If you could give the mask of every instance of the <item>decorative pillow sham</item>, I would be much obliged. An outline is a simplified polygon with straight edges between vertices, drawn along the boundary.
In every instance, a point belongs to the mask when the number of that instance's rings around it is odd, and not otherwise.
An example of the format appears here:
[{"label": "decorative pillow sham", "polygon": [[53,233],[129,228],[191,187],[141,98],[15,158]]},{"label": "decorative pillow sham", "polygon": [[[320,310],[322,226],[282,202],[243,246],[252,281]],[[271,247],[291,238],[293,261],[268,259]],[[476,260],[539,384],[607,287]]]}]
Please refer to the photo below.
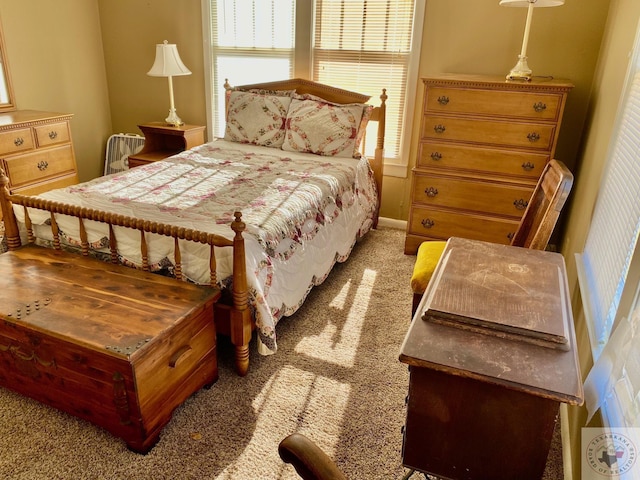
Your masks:
[{"label": "decorative pillow sham", "polygon": [[231,91],[229,95],[226,126],[224,140],[280,148],[285,140],[285,120],[292,98],[288,95],[280,96],[238,91]]},{"label": "decorative pillow sham", "polygon": [[[335,104],[310,96],[293,96],[286,119],[286,136],[282,146],[282,150],[312,153],[326,156],[347,157],[358,157],[359,140],[363,138],[359,135],[363,114],[369,106],[362,104]],[[370,110],[367,115],[367,122],[370,115]]]}]

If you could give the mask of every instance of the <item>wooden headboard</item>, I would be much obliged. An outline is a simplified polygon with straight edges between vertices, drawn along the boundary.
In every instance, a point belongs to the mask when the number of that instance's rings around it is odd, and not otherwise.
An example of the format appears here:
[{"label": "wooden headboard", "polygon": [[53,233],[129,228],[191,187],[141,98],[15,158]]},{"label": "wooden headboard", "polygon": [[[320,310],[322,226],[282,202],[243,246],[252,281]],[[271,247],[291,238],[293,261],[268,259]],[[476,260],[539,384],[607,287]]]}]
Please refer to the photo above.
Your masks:
[{"label": "wooden headboard", "polygon": [[[370,96],[327,85],[306,79],[296,78],[279,81],[251,84],[232,87],[227,78],[223,87],[227,90],[233,89],[244,90],[256,89],[273,90],[294,90],[300,94],[311,94],[322,98],[330,102],[341,104],[358,103],[367,103],[371,98]],[[387,90],[383,89],[380,97],[380,105],[374,107],[370,119],[378,124],[376,140],[376,146],[373,158],[369,157],[369,161],[374,174],[378,192],[378,210],[381,200],[383,175],[384,171],[384,145],[386,110]],[[378,212],[376,212],[375,222],[377,225]],[[365,138],[361,144],[365,145]]]}]

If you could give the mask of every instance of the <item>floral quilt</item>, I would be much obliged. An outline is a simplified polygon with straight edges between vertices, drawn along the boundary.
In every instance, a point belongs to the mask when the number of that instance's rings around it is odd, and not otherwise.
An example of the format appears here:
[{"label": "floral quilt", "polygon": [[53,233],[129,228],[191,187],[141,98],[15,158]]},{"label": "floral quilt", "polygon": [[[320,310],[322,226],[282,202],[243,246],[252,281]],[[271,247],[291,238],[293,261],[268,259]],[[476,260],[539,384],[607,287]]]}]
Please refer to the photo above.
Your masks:
[{"label": "floral quilt", "polygon": [[[377,191],[367,159],[332,158],[217,140],[161,161],[41,195],[50,199],[219,234],[232,239],[233,232],[230,227],[234,212],[239,210],[246,225],[245,237],[250,294],[257,324],[262,353],[271,353],[277,350],[275,326],[279,319],[296,311],[312,287],[322,282],[336,261],[345,261],[358,238],[369,230],[377,205]],[[200,245],[193,244],[193,251],[183,252],[183,272],[193,282],[208,283],[208,255]],[[162,237],[149,242],[149,258],[159,268],[172,260],[172,242]],[[118,244],[124,262],[140,265],[139,250],[133,237],[130,242],[119,237]],[[231,273],[231,258],[221,258],[218,264],[218,277],[223,287],[228,284]],[[57,222],[66,238],[73,242],[78,236],[76,222],[61,219]],[[89,240],[98,246],[106,235],[100,224],[88,227]],[[46,217],[33,213],[33,224],[46,223]]]}]

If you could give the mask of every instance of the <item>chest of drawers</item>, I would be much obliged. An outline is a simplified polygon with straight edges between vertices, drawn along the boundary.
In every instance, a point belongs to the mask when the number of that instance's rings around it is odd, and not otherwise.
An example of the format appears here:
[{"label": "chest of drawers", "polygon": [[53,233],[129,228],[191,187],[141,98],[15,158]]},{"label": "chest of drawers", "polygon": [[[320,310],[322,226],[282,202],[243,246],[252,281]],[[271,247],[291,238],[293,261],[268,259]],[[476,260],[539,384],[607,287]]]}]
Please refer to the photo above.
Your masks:
[{"label": "chest of drawers", "polygon": [[32,195],[53,189],[78,183],[77,170],[69,123],[72,115],[31,110],[24,110],[0,114],[0,165],[9,177],[9,185],[11,192]]},{"label": "chest of drawers", "polygon": [[405,243],[405,253],[413,255],[424,240],[445,240],[452,236],[508,244],[518,225],[534,187],[546,163],[553,158],[567,95],[573,86],[570,82],[562,80],[535,79],[530,82],[506,82],[504,78],[473,75],[439,75],[423,78],[424,97],[418,154],[412,174],[411,206]]}]

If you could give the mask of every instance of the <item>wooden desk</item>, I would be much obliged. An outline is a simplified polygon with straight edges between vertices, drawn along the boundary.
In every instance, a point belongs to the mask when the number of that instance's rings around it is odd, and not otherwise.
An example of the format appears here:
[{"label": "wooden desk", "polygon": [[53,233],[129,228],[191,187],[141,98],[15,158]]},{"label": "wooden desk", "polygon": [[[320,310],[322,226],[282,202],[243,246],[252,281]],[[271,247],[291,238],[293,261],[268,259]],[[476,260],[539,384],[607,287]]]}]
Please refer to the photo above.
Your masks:
[{"label": "wooden desk", "polygon": [[400,361],[410,366],[410,380],[403,448],[403,464],[409,468],[451,479],[540,479],[543,474],[560,403],[582,404],[583,392],[577,355],[573,320],[569,303],[564,258],[559,254],[457,238],[451,238],[440,262],[417,310],[401,349]]}]

